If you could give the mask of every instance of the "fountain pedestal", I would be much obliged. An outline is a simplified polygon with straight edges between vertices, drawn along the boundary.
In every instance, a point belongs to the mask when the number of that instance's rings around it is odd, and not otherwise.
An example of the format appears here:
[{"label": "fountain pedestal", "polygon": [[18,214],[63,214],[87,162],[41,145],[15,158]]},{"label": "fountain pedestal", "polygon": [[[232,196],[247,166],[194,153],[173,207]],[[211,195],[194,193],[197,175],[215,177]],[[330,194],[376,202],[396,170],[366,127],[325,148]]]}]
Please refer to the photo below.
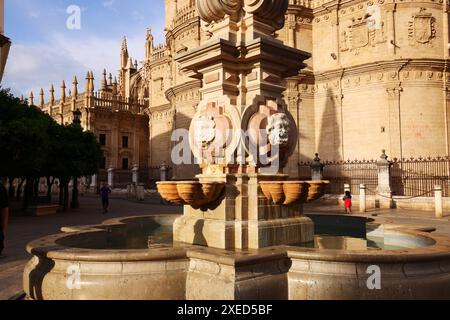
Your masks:
[{"label": "fountain pedestal", "polygon": [[211,176],[200,176],[200,182],[206,182],[210,180],[216,181],[220,180],[227,184],[220,200],[207,208],[196,209],[188,205],[184,206],[184,215],[176,220],[174,224],[174,241],[223,249],[255,249],[279,245],[295,244],[313,241],[314,231],[313,221],[302,215],[302,206],[300,202],[289,205],[280,205],[271,203],[263,194],[259,185],[259,182],[286,179],[284,175],[272,176],[265,176],[257,174],[233,174],[235,175]]},{"label": "fountain pedestal", "polygon": [[208,0],[198,0],[197,6],[202,22],[202,28],[212,38],[201,46],[180,54],[175,59],[184,73],[193,78],[202,79],[201,100],[190,127],[190,146],[203,171],[199,178],[201,183],[221,181],[226,186],[221,198],[207,206],[185,206],[183,215],[174,223],[174,241],[223,249],[254,249],[313,241],[313,222],[303,215],[301,201],[288,204],[274,203],[262,193],[260,183],[264,181],[276,181],[289,179],[282,173],[288,159],[295,151],[298,139],[298,129],[282,95],[286,89],[284,78],[297,75],[305,66],[304,61],[310,57],[308,53],[286,46],[272,35],[283,27],[288,0],[274,0],[212,2]]}]

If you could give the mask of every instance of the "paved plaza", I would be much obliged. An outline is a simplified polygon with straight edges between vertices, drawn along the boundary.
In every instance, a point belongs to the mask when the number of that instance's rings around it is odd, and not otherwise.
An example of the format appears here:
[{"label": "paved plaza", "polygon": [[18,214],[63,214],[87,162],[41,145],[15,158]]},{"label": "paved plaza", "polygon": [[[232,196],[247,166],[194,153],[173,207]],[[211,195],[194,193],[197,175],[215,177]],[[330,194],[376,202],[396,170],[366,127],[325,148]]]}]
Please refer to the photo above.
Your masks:
[{"label": "paved plaza", "polygon": [[[22,270],[30,257],[24,249],[27,243],[38,238],[52,234],[58,233],[62,226],[69,226],[99,224],[107,219],[121,217],[166,214],[182,214],[182,207],[158,204],[158,201],[150,200],[141,203],[128,201],[124,199],[111,199],[110,213],[103,215],[101,205],[97,198],[89,197],[82,197],[81,202],[81,209],[55,215],[39,217],[12,217],[7,236],[7,247],[4,253],[4,257],[0,259],[0,300],[9,299],[22,291]],[[410,224],[416,225],[431,226],[436,228],[436,234],[450,235],[450,217],[448,216],[443,219],[435,218],[433,212],[378,209],[369,211],[366,216],[378,215],[393,223]],[[342,213],[343,209],[337,206],[315,204],[305,206],[305,213]],[[354,215],[360,215],[356,211]]]}]

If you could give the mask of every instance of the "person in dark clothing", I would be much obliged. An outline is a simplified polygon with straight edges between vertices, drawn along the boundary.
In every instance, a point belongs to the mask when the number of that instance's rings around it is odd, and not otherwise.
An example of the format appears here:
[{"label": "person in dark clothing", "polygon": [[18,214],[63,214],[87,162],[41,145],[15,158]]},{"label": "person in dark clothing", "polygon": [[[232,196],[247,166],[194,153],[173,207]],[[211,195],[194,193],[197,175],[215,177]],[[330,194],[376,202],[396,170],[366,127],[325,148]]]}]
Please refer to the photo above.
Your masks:
[{"label": "person in dark clothing", "polygon": [[103,209],[103,213],[106,214],[108,212],[109,202],[109,195],[110,195],[112,191],[108,185],[107,184],[103,184],[102,188],[100,190],[100,194],[102,202]]},{"label": "person in dark clothing", "polygon": [[1,180],[0,181],[0,256],[1,256],[4,249],[4,244],[6,231],[8,223],[9,217],[9,212],[8,193]]}]

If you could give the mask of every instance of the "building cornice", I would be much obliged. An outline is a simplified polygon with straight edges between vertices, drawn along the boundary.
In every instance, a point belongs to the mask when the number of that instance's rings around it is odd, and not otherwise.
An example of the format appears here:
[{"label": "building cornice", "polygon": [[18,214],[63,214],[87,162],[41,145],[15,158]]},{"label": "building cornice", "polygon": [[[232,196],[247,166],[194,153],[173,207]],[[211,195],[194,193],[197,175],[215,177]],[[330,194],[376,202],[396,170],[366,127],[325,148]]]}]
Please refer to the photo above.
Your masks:
[{"label": "building cornice", "polygon": [[418,68],[442,70],[449,61],[444,59],[397,59],[399,60],[385,61],[380,61],[368,63],[346,68],[342,68],[321,72],[315,72],[314,74],[316,81],[326,81],[330,79],[334,79],[340,77],[359,75],[364,73],[383,72],[387,70],[398,70],[402,68]]}]

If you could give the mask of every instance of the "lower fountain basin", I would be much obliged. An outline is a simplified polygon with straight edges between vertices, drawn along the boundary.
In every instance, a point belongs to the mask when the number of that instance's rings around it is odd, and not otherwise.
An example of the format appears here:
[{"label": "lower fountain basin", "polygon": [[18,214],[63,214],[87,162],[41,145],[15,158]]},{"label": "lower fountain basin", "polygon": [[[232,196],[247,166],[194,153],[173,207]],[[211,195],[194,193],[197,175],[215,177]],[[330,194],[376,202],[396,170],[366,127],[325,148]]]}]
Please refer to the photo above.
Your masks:
[{"label": "lower fountain basin", "polygon": [[[29,299],[46,300],[73,300],[86,299],[93,300],[126,299],[149,300],[216,299],[434,299],[450,298],[450,239],[423,233],[412,227],[392,226],[381,220],[368,221],[364,218],[339,216],[311,215],[316,227],[316,235],[314,243],[291,246],[281,246],[255,250],[234,251],[195,246],[180,245],[171,241],[171,226],[176,216],[145,217],[110,220],[101,225],[84,228],[73,227],[65,230],[77,231],[47,237],[30,243],[26,249],[34,256],[24,270],[24,289]],[[382,290],[370,290],[367,285],[370,276],[367,272],[375,265],[381,272]]]}]

